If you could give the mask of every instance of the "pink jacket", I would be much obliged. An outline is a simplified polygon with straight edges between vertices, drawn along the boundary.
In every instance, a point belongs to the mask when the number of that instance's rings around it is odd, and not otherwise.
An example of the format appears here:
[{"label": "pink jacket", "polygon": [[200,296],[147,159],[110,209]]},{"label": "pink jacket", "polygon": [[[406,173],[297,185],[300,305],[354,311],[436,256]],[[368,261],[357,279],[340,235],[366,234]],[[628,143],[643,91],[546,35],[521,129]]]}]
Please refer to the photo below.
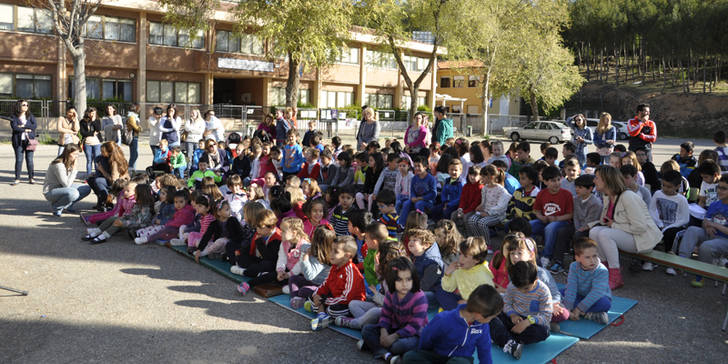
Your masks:
[{"label": "pink jacket", "polygon": [[172,219],[167,222],[165,226],[172,227],[179,227],[183,225],[187,225],[192,223],[194,219],[194,215],[195,213],[193,207],[188,204],[181,209],[176,211]]},{"label": "pink jacket", "polygon": [[302,245],[307,242],[304,240],[300,240],[294,247],[290,241],[282,241],[280,246],[279,251],[276,267],[276,271],[290,271],[300,259],[301,255],[302,255],[301,250]]}]

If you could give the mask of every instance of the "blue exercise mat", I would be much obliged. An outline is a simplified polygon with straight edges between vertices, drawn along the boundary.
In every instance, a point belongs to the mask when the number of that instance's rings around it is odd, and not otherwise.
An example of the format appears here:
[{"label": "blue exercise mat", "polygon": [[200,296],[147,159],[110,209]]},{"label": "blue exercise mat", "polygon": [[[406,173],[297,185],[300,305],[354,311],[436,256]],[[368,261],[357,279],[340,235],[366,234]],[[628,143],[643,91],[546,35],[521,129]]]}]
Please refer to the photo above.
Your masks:
[{"label": "blue exercise mat", "polygon": [[[561,334],[578,337],[584,339],[589,339],[605,328],[619,319],[629,310],[635,306],[638,302],[638,301],[624,297],[612,296],[612,304],[610,309],[608,312],[609,322],[606,324],[600,324],[596,322],[584,319],[577,321],[568,320],[559,323]],[[559,284],[560,288],[564,286]]]},{"label": "blue exercise mat", "polygon": [[[520,360],[516,360],[512,357],[504,353],[500,347],[493,345],[491,351],[491,356],[494,363],[518,363],[539,364],[546,363],[554,359],[561,353],[579,341],[579,339],[575,337],[556,334],[551,334],[548,339],[542,342],[525,346]],[[296,310],[290,307],[290,296],[286,294],[268,298],[270,301],[277,304],[282,307],[300,314],[310,319],[315,318],[314,314],[306,311],[302,308]],[[361,331],[333,326],[333,325],[328,328],[357,340],[361,339]],[[437,313],[430,309],[428,315],[431,319]],[[475,356],[475,363],[478,363],[477,356],[477,352]]]},{"label": "blue exercise mat", "polygon": [[[231,266],[229,263],[218,260],[215,260],[204,257],[200,258],[200,264],[230,279],[238,283],[245,281],[249,281],[250,278],[234,274],[229,271]],[[194,260],[194,256],[193,256],[187,252],[187,245],[183,246],[170,246],[173,250],[193,260]]]}]

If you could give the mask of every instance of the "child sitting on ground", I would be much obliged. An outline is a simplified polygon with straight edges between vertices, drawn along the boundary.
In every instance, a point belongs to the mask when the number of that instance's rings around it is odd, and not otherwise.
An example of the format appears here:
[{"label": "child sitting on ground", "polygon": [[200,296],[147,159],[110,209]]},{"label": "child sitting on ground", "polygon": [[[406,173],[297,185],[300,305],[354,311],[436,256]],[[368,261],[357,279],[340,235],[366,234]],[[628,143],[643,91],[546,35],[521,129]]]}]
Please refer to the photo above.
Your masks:
[{"label": "child sitting on ground", "polygon": [[631,190],[641,196],[646,206],[649,206],[652,196],[650,190],[643,186],[638,185],[636,178],[638,172],[637,168],[633,165],[623,165],[620,169],[624,182],[626,189]]},{"label": "child sitting on ground", "polygon": [[429,297],[435,298],[435,291],[439,288],[444,267],[441,257],[438,245],[435,243],[434,236],[430,231],[421,229],[412,229],[409,233],[408,247],[420,280],[420,285],[422,289]]},{"label": "child sitting on ground", "polygon": [[514,190],[513,197],[510,199],[507,211],[507,218],[510,220],[521,217],[530,220],[536,219],[536,215],[533,210],[533,206],[540,189],[540,188],[535,185],[538,184],[538,172],[531,166],[526,165],[519,170],[519,179],[522,186],[515,191]]},{"label": "child sitting on ground", "polygon": [[448,169],[449,179],[445,181],[440,194],[440,202],[433,207],[431,215],[434,220],[438,220],[441,218],[449,218],[459,205],[463,187],[460,177],[462,170],[462,162],[458,159],[453,159],[449,164]]},{"label": "child sitting on ground", "polygon": [[360,350],[367,348],[373,352],[375,359],[381,358],[390,363],[399,363],[399,356],[417,347],[419,339],[419,333],[427,323],[428,302],[424,294],[420,289],[419,282],[413,263],[406,257],[399,257],[388,263],[385,269],[385,278],[389,293],[385,296],[378,323],[364,326],[362,332],[362,339],[356,344]]},{"label": "child sitting on ground", "polygon": [[399,226],[397,222],[398,218],[396,207],[396,198],[395,193],[391,190],[386,190],[386,189],[379,192],[376,197],[377,206],[381,215],[378,221],[385,225],[390,238],[396,238],[399,231]]},{"label": "child sitting on ground", "polygon": [[129,214],[122,215],[121,217],[114,217],[104,220],[97,229],[92,232],[97,235],[92,236],[91,244],[99,244],[104,242],[121,229],[127,229],[132,232],[140,228],[150,225],[152,221],[154,199],[151,188],[148,184],[135,184],[129,183],[125,189],[125,196],[129,197],[127,189],[133,188],[135,201],[134,206]]},{"label": "child sitting on ground", "polygon": [[697,161],[693,154],[694,152],[694,143],[690,141],[680,143],[680,150],[679,154],[673,155],[671,159],[676,161],[679,165],[681,175],[684,177],[688,176],[692,170],[697,166]]},{"label": "child sitting on ground", "polygon": [[577,158],[570,158],[565,161],[564,166],[564,177],[561,181],[561,188],[568,191],[572,194],[572,198],[576,196],[576,193],[574,184],[575,178],[579,177],[580,171],[580,167]]},{"label": "child sitting on ground", "polygon": [[412,179],[414,175],[410,170],[411,167],[409,159],[400,157],[398,160],[398,169],[399,173],[396,178],[394,191],[396,198],[396,211],[400,211],[402,204],[410,199],[410,190]]},{"label": "child sitting on ground", "polygon": [[248,249],[256,232],[257,223],[256,219],[260,212],[267,209],[263,205],[255,201],[251,201],[244,206],[243,221],[241,225],[241,234],[237,238],[230,241],[226,245],[226,254],[231,265],[230,270],[232,274],[243,275],[242,267],[238,265],[238,261],[241,256],[244,249]]},{"label": "child sitting on ground", "polygon": [[337,235],[338,236],[345,235],[349,235],[348,222],[349,224],[349,216],[356,208],[354,204],[355,197],[354,186],[346,186],[339,189],[338,194],[339,192],[338,199],[339,203],[333,211],[329,219]]},{"label": "child sitting on ground", "polygon": [[491,331],[489,323],[503,311],[503,300],[498,292],[492,286],[482,285],[472,291],[466,305],[459,305],[456,309],[439,313],[432,320],[421,332],[418,349],[404,354],[403,363],[420,363],[471,362],[476,348],[478,352],[478,359],[480,364],[492,364],[491,349]]},{"label": "child sitting on ground", "polygon": [[276,268],[281,241],[281,230],[276,227],[278,220],[274,212],[270,210],[262,210],[256,218],[257,227],[248,251],[242,251],[237,263],[242,269],[238,270],[244,276],[252,278],[249,282],[243,282],[236,287],[240,294],[245,295],[249,290],[257,285],[267,283],[273,282],[277,279]]},{"label": "child sitting on ground", "polygon": [[327,278],[312,297],[312,304],[308,307],[313,311],[319,312],[317,317],[311,320],[311,328],[315,331],[328,327],[337,316],[349,316],[348,304],[353,300],[363,301],[365,297],[365,287],[362,275],[352,261],[357,251],[357,244],[352,236],[338,236],[334,242],[329,257],[331,269]]},{"label": "child sitting on ground", "polygon": [[512,266],[509,270],[510,283],[504,297],[504,311],[490,323],[491,336],[495,344],[502,347],[504,352],[513,356],[516,360],[520,359],[524,345],[542,341],[549,337],[549,326],[552,314],[551,294],[546,284],[537,279],[537,268],[533,262],[519,261]]},{"label": "child sitting on ground", "polygon": [[444,219],[437,222],[434,229],[435,238],[440,251],[444,266],[448,266],[458,260],[460,249],[460,244],[464,239],[458,230],[455,224],[452,220]]},{"label": "child sitting on ground", "polygon": [[458,209],[453,212],[450,217],[453,220],[460,231],[466,232],[466,224],[469,219],[475,212],[481,202],[481,196],[483,185],[479,174],[481,169],[480,167],[473,165],[468,169],[467,178],[467,183],[463,186]]},{"label": "child sitting on ground", "polygon": [[310,245],[308,241],[308,234],[305,233],[302,220],[296,217],[285,217],[280,224],[281,234],[281,242],[278,253],[278,258],[276,264],[276,278],[279,284],[284,284],[283,293],[290,293],[287,285],[293,268],[299,261],[303,251],[308,249]]},{"label": "child sitting on ground", "polygon": [[542,176],[547,188],[540,191],[537,197],[533,208],[536,213],[537,219],[531,220],[531,229],[533,234],[542,234],[544,238],[544,247],[543,254],[541,258],[541,266],[545,268],[549,268],[558,236],[558,230],[567,227],[571,222],[573,215],[573,197],[568,191],[563,189],[560,184],[561,176],[560,172],[557,167],[550,166],[543,169]]},{"label": "child sitting on ground", "polygon": [[582,317],[603,324],[608,324],[607,312],[611,306],[612,297],[608,282],[609,274],[607,268],[600,262],[597,249],[597,243],[587,237],[583,237],[575,242],[574,247],[576,261],[570,264],[566,287],[563,293],[563,301],[566,308],[570,310],[569,319],[578,320]]},{"label": "child sitting on ground", "polygon": [[180,226],[190,224],[194,218],[194,210],[189,204],[189,195],[187,190],[179,190],[173,196],[175,212],[173,218],[162,225],[154,225],[137,230],[136,234],[137,236],[134,241],[138,245],[145,244],[148,242],[154,242],[158,240],[169,240],[174,238],[178,235]]},{"label": "child sitting on ground", "polygon": [[415,174],[412,180],[410,188],[410,198],[402,203],[401,209],[399,213],[400,218],[399,225],[405,225],[405,220],[411,209],[426,211],[432,208],[437,194],[437,185],[435,177],[429,174],[424,159],[420,158],[415,158],[414,163],[414,168]]},{"label": "child sitting on ground", "polygon": [[718,183],[721,177],[720,168],[716,162],[712,160],[707,160],[699,165],[698,170],[702,180],[698,197],[698,203],[701,207],[706,208],[714,202],[718,200],[717,191]]},{"label": "child sitting on ground", "polygon": [[187,186],[190,188],[197,188],[201,185],[203,178],[208,177],[213,178],[216,183],[222,182],[222,177],[214,172],[212,169],[209,169],[209,164],[206,160],[202,160],[198,162],[199,169],[193,172],[188,180]]},{"label": "child sitting on ground", "polygon": [[325,218],[327,209],[326,203],[321,197],[307,201],[302,208],[305,215],[303,222],[304,230],[310,238],[312,237],[315,230],[318,226],[324,225],[328,225],[329,221]]},{"label": "child sitting on ground", "polygon": [[195,261],[199,263],[199,258],[207,256],[214,257],[222,257],[226,250],[226,245],[232,241],[241,239],[244,235],[242,227],[237,219],[231,215],[231,210],[229,202],[222,200],[217,205],[215,209],[215,215],[216,219],[210,225],[201,239],[196,249],[193,253]]},{"label": "child sitting on ground", "polygon": [[332,228],[327,225],[320,225],[313,232],[310,247],[306,251],[306,244],[301,248],[303,252],[301,257],[291,270],[289,280],[290,306],[295,309],[302,308],[307,299],[308,301],[319,287],[326,279],[330,270],[328,254],[336,237]]},{"label": "child sitting on ground", "polygon": [[[672,251],[673,242],[677,233],[685,228],[690,220],[690,208],[687,199],[678,192],[678,188],[683,178],[678,171],[669,171],[662,177],[662,190],[655,192],[653,197],[649,206],[649,211],[658,228],[663,232],[663,243],[665,252]],[[646,271],[652,271],[654,268],[654,264],[650,262],[644,262],[642,269]],[[675,269],[668,267],[666,272],[670,275],[676,275]]]},{"label": "child sitting on ground", "polygon": [[232,216],[236,218],[239,222],[243,222],[243,210],[244,206],[248,201],[248,197],[244,190],[242,178],[238,175],[234,174],[229,176],[226,182],[227,190],[223,195],[224,198],[229,204]]},{"label": "child sitting on ground", "polygon": [[215,221],[215,215],[214,211],[215,205],[215,199],[208,194],[205,194],[203,190],[196,198],[194,207],[196,212],[199,217],[200,225],[200,230],[190,232],[187,237],[187,244],[189,252],[193,252],[206,232],[212,222]]},{"label": "child sitting on ground", "polygon": [[169,159],[171,168],[174,175],[180,178],[184,178],[187,167],[186,159],[179,146],[176,146],[171,148]]},{"label": "child sitting on ground", "polygon": [[460,304],[465,303],[474,289],[483,284],[494,286],[493,279],[493,275],[489,268],[486,258],[488,254],[488,249],[486,241],[483,237],[470,237],[460,243],[460,252],[459,259],[446,267],[441,283],[442,289],[436,291],[436,298],[441,307],[445,310],[450,310],[455,308]]},{"label": "child sitting on ground", "polygon": [[505,172],[491,164],[482,168],[480,172],[482,181],[485,185],[481,191],[481,203],[476,210],[475,214],[471,216],[467,223],[467,231],[473,236],[478,236],[489,237],[489,227],[501,222],[505,219],[507,207],[511,197],[503,185],[505,176]]}]

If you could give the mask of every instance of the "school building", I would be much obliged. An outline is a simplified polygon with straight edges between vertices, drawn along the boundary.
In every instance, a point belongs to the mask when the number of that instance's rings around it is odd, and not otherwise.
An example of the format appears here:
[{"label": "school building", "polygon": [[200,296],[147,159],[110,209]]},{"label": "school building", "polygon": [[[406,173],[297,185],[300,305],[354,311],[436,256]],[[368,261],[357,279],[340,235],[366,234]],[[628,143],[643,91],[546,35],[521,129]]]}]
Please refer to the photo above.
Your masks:
[{"label": "school building", "polygon": [[[471,115],[482,115],[483,111],[482,103],[483,85],[480,81],[482,77],[482,63],[474,60],[468,61],[439,61],[437,75],[438,79],[436,104],[448,107],[450,112]],[[504,95],[489,101],[489,115],[520,115],[520,97],[508,95]]]},{"label": "school building", "polygon": [[[168,103],[209,105],[221,104],[273,106],[285,104],[285,86],[288,69],[284,58],[268,59],[265,55],[268,44],[252,34],[240,36],[233,33],[233,16],[224,9],[235,5],[222,1],[223,9],[216,11],[209,30],[193,36],[162,22],[163,15],[157,2],[141,0],[104,0],[102,7],[90,19],[84,31],[85,35],[87,92],[90,99],[163,106]],[[35,99],[68,100],[73,97],[72,81],[74,72],[72,59],[62,43],[53,33],[50,13],[45,10],[31,8],[23,0],[0,0],[0,99],[24,98]],[[384,109],[407,107],[410,96],[392,54],[382,51],[375,36],[365,28],[353,28],[349,40],[334,64],[322,69],[301,69],[299,102],[318,108],[340,108],[352,105],[369,105]],[[404,60],[413,79],[426,67],[432,45],[412,40],[404,43]],[[422,82],[417,98],[420,105],[434,106],[437,69]]]}]

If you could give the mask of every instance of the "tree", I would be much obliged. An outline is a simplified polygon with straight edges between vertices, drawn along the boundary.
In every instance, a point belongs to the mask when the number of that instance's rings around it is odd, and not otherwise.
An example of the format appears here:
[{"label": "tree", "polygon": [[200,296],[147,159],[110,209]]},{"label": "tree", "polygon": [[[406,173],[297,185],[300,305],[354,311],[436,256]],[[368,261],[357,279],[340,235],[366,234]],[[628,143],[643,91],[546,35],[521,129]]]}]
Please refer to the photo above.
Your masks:
[{"label": "tree", "polygon": [[74,76],[73,83],[75,92],[74,97],[74,107],[82,114],[86,109],[87,104],[86,95],[86,82],[85,71],[86,55],[84,45],[85,40],[84,33],[84,29],[88,20],[98,9],[102,0],[77,0],[71,1],[37,0],[30,3],[35,7],[49,10],[52,17],[54,25],[54,32],[60,38],[71,55],[74,68]]},{"label": "tree", "polygon": [[[253,33],[266,40],[268,45],[266,54],[270,57],[285,55],[288,61],[288,71],[286,89],[286,106],[296,106],[301,73],[307,67],[317,68],[331,63],[348,37],[351,24],[353,8],[352,2],[347,0],[246,0],[238,3],[235,7],[228,10],[232,13],[237,22],[235,29],[237,33]],[[220,0],[159,0],[168,9],[164,19],[181,29],[194,30],[205,29],[210,26],[209,20],[214,11],[220,7]]]}]

